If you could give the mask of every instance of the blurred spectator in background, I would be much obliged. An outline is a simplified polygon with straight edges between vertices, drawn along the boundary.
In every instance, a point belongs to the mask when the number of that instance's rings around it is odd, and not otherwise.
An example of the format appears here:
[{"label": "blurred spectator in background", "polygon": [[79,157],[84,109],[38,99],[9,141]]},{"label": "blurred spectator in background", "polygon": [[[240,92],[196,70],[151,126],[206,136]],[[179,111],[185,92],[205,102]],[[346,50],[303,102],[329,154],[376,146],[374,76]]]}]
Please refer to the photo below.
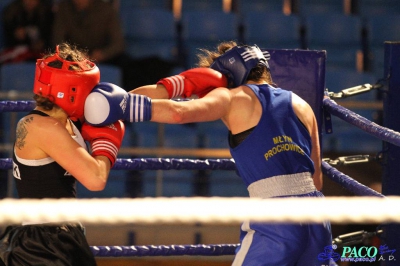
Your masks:
[{"label": "blurred spectator in background", "polygon": [[87,49],[91,59],[96,61],[96,63],[122,64],[121,60],[124,60],[124,39],[119,17],[118,13],[113,6],[111,2],[99,0],[61,0],[56,4],[55,13],[55,18],[53,30],[53,45],[61,43],[65,41],[75,44],[83,49]]},{"label": "blurred spectator in background", "polygon": [[0,63],[21,62],[19,61],[35,60],[41,57],[42,55],[49,46],[51,37],[51,30],[53,19],[52,4],[52,0],[14,0],[4,8],[2,16],[3,20],[5,48],[0,52]]},{"label": "blurred spectator in background", "polygon": [[[173,67],[170,63],[161,60],[157,58],[147,58],[139,59],[133,58],[125,52],[125,43],[123,31],[118,11],[115,7],[115,2],[108,0],[59,0],[55,7],[55,18],[53,30],[53,45],[64,42],[68,42],[88,51],[90,58],[98,64],[109,64],[117,66],[121,68],[123,75],[123,87],[128,90],[147,84],[152,84],[162,77],[166,76]],[[135,18],[132,18],[133,23]]]}]

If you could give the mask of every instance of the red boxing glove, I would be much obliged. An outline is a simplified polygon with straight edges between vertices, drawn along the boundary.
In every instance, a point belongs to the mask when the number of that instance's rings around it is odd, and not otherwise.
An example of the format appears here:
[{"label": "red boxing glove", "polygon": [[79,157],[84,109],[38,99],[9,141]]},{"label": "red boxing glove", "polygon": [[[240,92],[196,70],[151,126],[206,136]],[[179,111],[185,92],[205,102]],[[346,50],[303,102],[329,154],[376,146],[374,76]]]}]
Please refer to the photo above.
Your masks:
[{"label": "red boxing glove", "polygon": [[170,98],[181,96],[186,98],[194,94],[198,95],[200,98],[206,95],[210,91],[215,88],[220,87],[227,87],[227,80],[226,76],[215,70],[210,68],[201,67],[199,68],[194,68],[183,72],[177,75],[161,79],[156,83],[164,85],[168,92]]},{"label": "red boxing glove", "polygon": [[90,142],[92,150],[92,156],[104,156],[108,157],[111,163],[111,167],[113,166],[116,160],[118,152],[122,142],[125,130],[124,123],[119,120],[112,124],[106,126],[100,127],[96,127],[92,126],[87,123],[83,124],[81,132],[82,136],[85,140]]}]

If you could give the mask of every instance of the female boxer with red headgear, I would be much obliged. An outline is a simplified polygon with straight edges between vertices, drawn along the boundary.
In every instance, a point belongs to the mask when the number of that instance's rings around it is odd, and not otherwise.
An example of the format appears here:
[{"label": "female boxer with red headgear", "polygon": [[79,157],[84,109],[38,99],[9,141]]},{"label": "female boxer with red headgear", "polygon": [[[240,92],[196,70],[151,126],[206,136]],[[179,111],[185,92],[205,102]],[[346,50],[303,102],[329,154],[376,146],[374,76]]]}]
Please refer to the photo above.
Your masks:
[{"label": "female boxer with red headgear", "polygon": [[[110,170],[114,163],[124,134],[124,127],[122,121],[117,121],[109,125],[101,127],[93,127],[85,123],[81,124],[85,99],[93,88],[100,80],[100,72],[96,65],[87,59],[84,53],[67,44],[62,44],[56,47],[56,52],[37,61],[34,84],[34,98],[36,102],[36,108],[20,120],[17,126],[13,157],[13,173],[19,198],[28,199],[63,198],[76,198],[76,179],[88,189],[94,191],[104,190]],[[83,226],[77,221],[61,221],[50,224],[39,221],[25,221],[22,225],[8,227],[2,237],[0,244],[0,264],[7,265],[96,265],[94,257],[86,240]],[[87,150],[85,140],[89,142],[91,153]]]}]

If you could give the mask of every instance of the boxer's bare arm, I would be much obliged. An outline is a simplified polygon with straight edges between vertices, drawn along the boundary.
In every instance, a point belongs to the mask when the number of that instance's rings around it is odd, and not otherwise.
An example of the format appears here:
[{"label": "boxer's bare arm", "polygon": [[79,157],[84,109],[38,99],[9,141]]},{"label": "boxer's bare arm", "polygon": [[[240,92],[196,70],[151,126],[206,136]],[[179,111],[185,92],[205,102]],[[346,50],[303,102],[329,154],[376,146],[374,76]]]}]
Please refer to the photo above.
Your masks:
[{"label": "boxer's bare arm", "polygon": [[314,113],[312,109],[307,102],[306,102],[294,93],[292,93],[292,104],[294,112],[306,128],[310,134],[312,143],[311,152],[311,159],[313,160],[314,164],[315,171],[313,177],[314,183],[317,189],[321,190],[323,185],[322,176],[321,164],[319,139],[318,128]]}]

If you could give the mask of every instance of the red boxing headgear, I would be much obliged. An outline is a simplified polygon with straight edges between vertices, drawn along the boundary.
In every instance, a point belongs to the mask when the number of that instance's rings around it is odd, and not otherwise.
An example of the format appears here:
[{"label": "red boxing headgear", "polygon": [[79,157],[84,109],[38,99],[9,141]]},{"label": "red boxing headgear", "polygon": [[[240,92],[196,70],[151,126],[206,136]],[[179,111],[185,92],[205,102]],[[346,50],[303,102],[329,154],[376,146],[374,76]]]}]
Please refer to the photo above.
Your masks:
[{"label": "red boxing headgear", "polygon": [[[37,59],[33,92],[49,99],[60,107],[67,113],[70,118],[77,119],[82,118],[84,114],[84,104],[87,97],[96,84],[98,84],[100,80],[100,72],[97,66],[92,62],[86,59],[78,62],[68,61],[59,56],[59,50],[57,45],[55,54],[44,59]],[[61,68],[56,68],[48,66],[49,62],[59,61],[63,64]]]}]

